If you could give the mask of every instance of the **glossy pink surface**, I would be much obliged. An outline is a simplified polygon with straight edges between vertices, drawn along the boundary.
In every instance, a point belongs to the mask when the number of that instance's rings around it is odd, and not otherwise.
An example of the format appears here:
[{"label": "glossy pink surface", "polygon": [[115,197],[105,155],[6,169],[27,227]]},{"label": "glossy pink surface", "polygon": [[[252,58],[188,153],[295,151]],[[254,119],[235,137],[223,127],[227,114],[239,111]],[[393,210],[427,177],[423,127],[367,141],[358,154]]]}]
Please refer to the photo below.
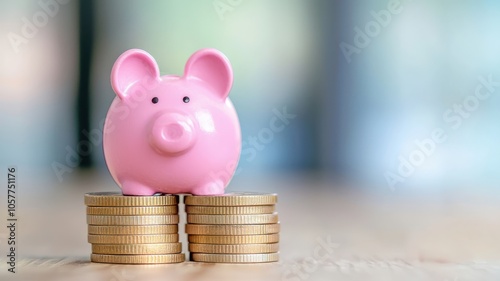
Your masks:
[{"label": "glossy pink surface", "polygon": [[112,103],[106,118],[103,140],[105,159],[112,176],[126,195],[151,195],[155,193],[189,193],[197,195],[223,194],[225,188],[234,174],[239,159],[241,148],[241,133],[237,114],[228,96],[233,80],[232,70],[229,62],[223,54],[213,49],[203,49],[193,54],[186,64],[183,77],[167,75],[160,77],[158,66],[153,57],[145,51],[134,49],[125,52],[116,61],[111,74],[111,84],[117,96]]}]

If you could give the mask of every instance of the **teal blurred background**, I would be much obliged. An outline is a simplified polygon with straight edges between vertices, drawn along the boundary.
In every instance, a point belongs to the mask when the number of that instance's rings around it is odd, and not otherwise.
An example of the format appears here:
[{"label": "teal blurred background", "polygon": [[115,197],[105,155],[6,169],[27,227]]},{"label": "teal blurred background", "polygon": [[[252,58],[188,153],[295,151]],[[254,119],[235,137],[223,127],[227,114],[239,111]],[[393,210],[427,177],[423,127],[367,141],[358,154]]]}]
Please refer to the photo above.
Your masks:
[{"label": "teal blurred background", "polygon": [[[0,2],[0,161],[1,166],[17,165],[25,175],[45,177],[57,182],[63,181],[78,170],[77,164],[107,173],[98,132],[114,94],[109,83],[109,75],[115,59],[128,48],[141,48],[152,54],[158,62],[162,74],[182,74],[185,62],[194,51],[207,47],[217,48],[227,55],[233,65],[235,82],[230,96],[239,114],[242,130],[244,154],[240,161],[238,177],[294,173],[311,173],[355,182],[362,186],[379,186],[384,188],[413,187],[422,189],[458,186],[497,186],[500,181],[499,115],[500,99],[500,33],[500,1],[429,1],[391,0],[363,1],[243,0],[87,1],[25,0]],[[274,132],[271,138],[264,135],[277,111],[295,115],[282,131]],[[431,137],[437,129],[441,133],[440,144]],[[91,141],[91,147],[82,147],[82,141]],[[84,156],[84,163],[73,155]]]}]

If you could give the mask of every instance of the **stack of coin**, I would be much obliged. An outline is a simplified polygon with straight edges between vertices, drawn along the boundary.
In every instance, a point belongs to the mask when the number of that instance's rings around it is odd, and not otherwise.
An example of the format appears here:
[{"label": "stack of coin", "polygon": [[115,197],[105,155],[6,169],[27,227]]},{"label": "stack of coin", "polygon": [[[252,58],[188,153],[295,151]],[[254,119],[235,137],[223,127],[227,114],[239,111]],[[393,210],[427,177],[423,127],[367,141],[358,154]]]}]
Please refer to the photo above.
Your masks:
[{"label": "stack of coin", "polygon": [[277,194],[252,193],[246,192],[244,193],[231,193],[218,196],[185,196],[184,200],[187,216],[186,232],[188,236],[190,256],[191,261],[218,263],[254,263],[279,261],[279,233],[280,227],[278,215],[275,211],[275,205],[277,201]]},{"label": "stack of coin", "polygon": [[179,200],[177,195],[146,196],[124,196],[120,193],[108,192],[90,193],[85,195],[85,203],[87,207],[88,242],[92,244],[91,261],[105,263],[132,264],[145,264],[176,263],[185,261],[185,255],[181,252],[182,246],[179,241],[178,228],[179,219],[178,212],[178,204]]}]

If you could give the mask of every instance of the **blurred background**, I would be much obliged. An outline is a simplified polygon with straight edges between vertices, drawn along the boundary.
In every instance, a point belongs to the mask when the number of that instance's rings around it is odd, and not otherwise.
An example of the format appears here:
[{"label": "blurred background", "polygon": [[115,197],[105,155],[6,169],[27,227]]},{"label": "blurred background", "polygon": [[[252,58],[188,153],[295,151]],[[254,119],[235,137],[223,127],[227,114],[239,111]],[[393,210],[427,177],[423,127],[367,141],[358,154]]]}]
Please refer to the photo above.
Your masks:
[{"label": "blurred background", "polygon": [[[227,55],[233,65],[235,81],[230,96],[238,112],[242,128],[243,150],[237,177],[309,172],[326,175],[334,179],[355,181],[364,187],[394,188],[415,186],[421,189],[457,186],[494,186],[499,184],[500,129],[499,125],[500,90],[495,81],[500,81],[500,2],[492,0],[472,1],[378,1],[228,0],[185,1],[177,0],[125,1],[121,0],[91,1],[24,0],[0,2],[0,126],[0,166],[17,165],[26,177],[42,177],[59,184],[80,169],[96,169],[108,178],[99,135],[108,108],[115,96],[110,86],[109,75],[114,62],[121,53],[130,48],[143,48],[156,58],[162,74],[182,75],[185,61],[195,50],[208,47],[217,48]],[[273,131],[269,138],[270,121],[278,112],[293,115],[282,131]],[[440,130],[442,143],[429,143],[435,130]],[[251,139],[257,139],[259,145],[253,145]]]}]

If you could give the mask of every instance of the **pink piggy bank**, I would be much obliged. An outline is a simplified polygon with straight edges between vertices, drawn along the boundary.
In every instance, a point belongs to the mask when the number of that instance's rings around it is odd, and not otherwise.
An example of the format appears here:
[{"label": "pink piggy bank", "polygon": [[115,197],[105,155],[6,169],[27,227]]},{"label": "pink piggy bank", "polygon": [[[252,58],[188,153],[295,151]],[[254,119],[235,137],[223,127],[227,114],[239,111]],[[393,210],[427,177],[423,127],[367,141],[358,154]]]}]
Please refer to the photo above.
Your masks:
[{"label": "pink piggy bank", "polygon": [[106,162],[112,176],[121,188],[124,195],[152,195],[156,193],[189,193],[197,195],[210,195],[223,194],[225,188],[234,174],[241,151],[241,135],[239,121],[233,105],[228,97],[232,85],[233,75],[231,66],[227,58],[215,49],[202,49],[193,54],[188,60],[182,77],[169,75],[161,76],[156,62],[152,56],[145,51],[134,49],[125,52],[115,62],[111,75],[112,88],[117,95],[111,105],[106,118],[103,135],[103,143]]}]

